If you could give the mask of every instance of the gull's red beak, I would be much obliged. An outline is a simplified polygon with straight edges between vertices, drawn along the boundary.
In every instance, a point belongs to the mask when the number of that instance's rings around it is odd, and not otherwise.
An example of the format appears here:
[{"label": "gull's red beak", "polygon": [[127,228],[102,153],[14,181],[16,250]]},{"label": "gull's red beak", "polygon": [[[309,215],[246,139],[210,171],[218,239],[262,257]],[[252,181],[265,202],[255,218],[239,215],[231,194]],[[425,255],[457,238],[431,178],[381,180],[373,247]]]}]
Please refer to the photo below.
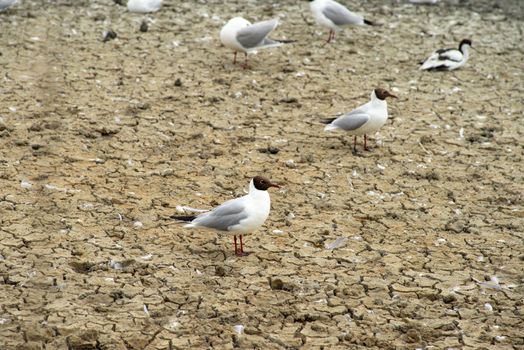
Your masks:
[{"label": "gull's red beak", "polygon": [[281,186],[277,184],[273,183],[269,183],[271,184],[268,186],[272,187],[281,188]]}]

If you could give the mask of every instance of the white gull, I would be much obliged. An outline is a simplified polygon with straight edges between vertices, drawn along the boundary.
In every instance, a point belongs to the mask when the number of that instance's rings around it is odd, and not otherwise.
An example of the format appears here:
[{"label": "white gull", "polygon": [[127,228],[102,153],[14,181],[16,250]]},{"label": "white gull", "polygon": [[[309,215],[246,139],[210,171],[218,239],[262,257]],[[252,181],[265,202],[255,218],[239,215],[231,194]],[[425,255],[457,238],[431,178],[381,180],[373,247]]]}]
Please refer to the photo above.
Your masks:
[{"label": "white gull", "polygon": [[345,131],[354,136],[354,150],[356,153],[356,140],[358,135],[364,135],[364,149],[367,150],[367,134],[377,131],[386,123],[388,116],[386,97],[392,97],[396,98],[397,97],[384,89],[380,88],[375,88],[371,94],[371,100],[365,104],[353,110],[338,117],[322,120],[326,125],[324,129],[326,131],[330,131],[340,129]]},{"label": "white gull", "polygon": [[277,47],[287,43],[291,43],[295,40],[281,40],[271,39],[267,37],[278,25],[278,19],[274,19],[255,23],[254,24],[241,17],[234,17],[227,22],[220,31],[220,39],[223,45],[233,50],[234,52],[234,58],[233,63],[236,63],[236,58],[237,52],[241,52],[245,53],[245,59],[244,68],[247,68],[247,54],[258,49]]},{"label": "white gull", "polygon": [[[251,233],[259,228],[263,225],[269,214],[270,210],[270,197],[267,191],[270,187],[275,187],[279,188],[280,186],[261,176],[256,176],[250,181],[248,194],[242,197],[227,201],[210,211],[202,213],[198,215],[186,216],[181,216],[173,215],[171,218],[182,221],[190,222],[183,227],[192,228],[205,228],[230,233],[234,235],[235,254],[239,256],[248,255],[243,250],[243,243],[242,239],[243,235]],[[239,235],[240,243],[240,248],[237,247],[237,234]]]},{"label": "white gull", "polygon": [[341,4],[332,0],[316,0],[312,1],[310,0],[310,8],[317,23],[330,29],[329,37],[327,41],[328,43],[333,39],[335,39],[335,33],[340,31],[344,25],[373,25],[373,23],[362,16],[349,10]]}]

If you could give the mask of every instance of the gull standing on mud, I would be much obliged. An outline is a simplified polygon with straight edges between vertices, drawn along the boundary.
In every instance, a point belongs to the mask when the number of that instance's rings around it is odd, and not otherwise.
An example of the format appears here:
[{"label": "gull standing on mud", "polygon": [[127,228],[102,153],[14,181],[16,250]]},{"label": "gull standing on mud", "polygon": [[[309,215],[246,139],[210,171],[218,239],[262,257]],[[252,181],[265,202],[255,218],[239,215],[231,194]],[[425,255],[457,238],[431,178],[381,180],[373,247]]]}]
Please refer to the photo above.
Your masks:
[{"label": "gull standing on mud", "polygon": [[335,39],[335,34],[340,31],[342,26],[351,25],[373,25],[373,22],[365,19],[360,15],[350,11],[344,5],[332,0],[310,0],[310,8],[317,23],[330,29],[329,35],[327,40],[328,44],[332,39]]},{"label": "gull standing on mud", "polygon": [[331,118],[323,120],[323,124],[327,124],[324,129],[326,131],[330,131],[338,129],[346,131],[351,135],[354,135],[354,150],[356,153],[356,146],[357,136],[364,135],[364,149],[368,151],[367,144],[367,134],[377,131],[386,123],[388,116],[386,97],[391,97],[398,98],[386,90],[381,88],[375,88],[371,94],[371,101],[355,109],[336,118]]},{"label": "gull standing on mud", "polygon": [[[256,176],[250,181],[248,194],[242,197],[230,200],[211,210],[195,216],[171,216],[173,219],[190,222],[183,227],[194,228],[207,228],[232,233],[234,238],[235,254],[238,256],[243,256],[249,254],[243,251],[243,235],[250,233],[261,227],[269,215],[270,209],[270,197],[267,191],[270,187],[275,187],[280,188],[280,186],[261,176]],[[240,247],[238,250],[237,241],[237,234],[239,235]]]},{"label": "gull standing on mud", "polygon": [[128,11],[132,12],[143,13],[155,12],[159,10],[162,4],[162,0],[129,0],[127,4]]},{"label": "gull standing on mud", "polygon": [[235,51],[233,63],[235,65],[237,52],[244,52],[245,58],[244,68],[247,68],[247,54],[258,49],[268,48],[280,46],[287,43],[295,42],[295,40],[277,40],[266,38],[278,25],[278,19],[269,20],[252,24],[242,17],[236,17],[229,20],[222,28],[220,34],[220,38],[223,45]]},{"label": "gull standing on mud", "polygon": [[440,0],[408,0],[408,2],[413,4],[428,5],[435,5]]},{"label": "gull standing on mud", "polygon": [[7,9],[16,4],[20,1],[18,0],[0,0],[0,12],[6,11]]},{"label": "gull standing on mud", "polygon": [[420,70],[439,71],[448,71],[457,69],[463,66],[467,61],[469,57],[469,48],[472,47],[472,41],[468,39],[465,39],[460,42],[458,49],[449,48],[447,49],[440,49],[434,52],[424,61],[421,64]]}]

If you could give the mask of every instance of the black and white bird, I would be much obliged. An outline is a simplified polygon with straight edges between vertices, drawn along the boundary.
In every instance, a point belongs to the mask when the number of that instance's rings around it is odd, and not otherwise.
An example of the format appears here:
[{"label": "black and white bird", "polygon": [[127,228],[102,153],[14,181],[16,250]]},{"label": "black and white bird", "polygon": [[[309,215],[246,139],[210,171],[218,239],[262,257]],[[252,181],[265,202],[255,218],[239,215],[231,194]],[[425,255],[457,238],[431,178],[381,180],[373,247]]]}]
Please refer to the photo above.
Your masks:
[{"label": "black and white bird", "polygon": [[[190,222],[183,227],[192,228],[206,228],[233,234],[234,239],[235,253],[238,256],[248,255],[243,250],[243,235],[251,233],[259,228],[263,225],[269,214],[270,210],[270,197],[267,191],[270,187],[275,187],[280,188],[280,186],[261,176],[256,176],[250,181],[248,194],[242,197],[230,200],[211,210],[195,216],[181,216],[173,215],[171,218],[182,221]],[[239,235],[240,247],[237,246],[237,235]]]},{"label": "black and white bird", "polygon": [[354,150],[356,153],[356,146],[357,136],[364,135],[364,149],[367,150],[367,134],[376,132],[386,123],[388,116],[386,97],[398,98],[386,90],[381,88],[375,88],[371,94],[371,100],[365,104],[353,110],[338,117],[323,120],[323,124],[327,124],[324,129],[326,131],[330,131],[340,129],[345,131],[354,136]]},{"label": "black and white bird", "polygon": [[332,39],[335,39],[335,33],[341,31],[343,26],[352,25],[373,25],[373,23],[362,16],[351,11],[341,4],[332,0],[310,0],[310,8],[317,23],[330,29],[329,35],[327,40],[328,44]]},{"label": "black and white bird", "polygon": [[289,43],[295,42],[295,40],[281,40],[271,39],[267,37],[278,25],[278,19],[274,19],[255,23],[254,24],[241,17],[236,17],[229,20],[222,28],[220,34],[220,38],[223,45],[233,50],[234,52],[234,57],[233,64],[235,64],[237,52],[243,52],[245,55],[244,69],[247,67],[247,55],[251,52],[260,49],[276,47]]},{"label": "black and white bird", "polygon": [[472,41],[468,39],[463,39],[460,43],[458,49],[446,48],[448,49],[440,49],[432,53],[425,61],[421,62],[420,70],[439,71],[448,71],[457,69],[463,66],[467,61],[469,57],[469,48],[472,48]]}]

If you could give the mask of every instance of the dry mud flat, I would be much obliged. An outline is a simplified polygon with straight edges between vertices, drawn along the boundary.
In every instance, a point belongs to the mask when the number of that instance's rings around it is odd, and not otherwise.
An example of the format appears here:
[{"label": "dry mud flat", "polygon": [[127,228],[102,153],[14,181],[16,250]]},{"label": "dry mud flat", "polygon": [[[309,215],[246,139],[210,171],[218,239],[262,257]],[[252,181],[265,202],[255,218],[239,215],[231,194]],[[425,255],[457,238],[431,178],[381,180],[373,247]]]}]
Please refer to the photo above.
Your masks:
[{"label": "dry mud flat", "polygon": [[[306,2],[182,2],[168,1],[160,12],[147,16],[149,32],[138,31],[143,16],[133,15],[109,1],[57,1],[52,3],[28,0],[15,9],[0,15],[0,240],[0,349],[184,349],[188,348],[333,349],[523,349],[523,325],[523,96],[522,2],[461,2],[419,7],[390,1],[354,1],[350,3],[382,26],[346,29],[332,45],[325,45],[325,32],[313,24]],[[232,254],[232,239],[211,233],[186,230],[166,219],[179,204],[206,208],[241,194],[253,174],[265,174],[286,187],[272,194],[273,208],[265,227],[245,240],[251,255],[240,259]],[[390,102],[391,119],[372,140],[373,151],[352,155],[350,137],[324,133],[318,120],[364,103],[375,85],[392,89],[401,98]],[[299,40],[295,45],[253,55],[249,71],[231,64],[232,54],[219,46],[216,36],[223,22],[235,12],[256,20],[279,16],[283,22],[274,35]],[[455,44],[469,36],[478,50],[461,71],[441,74],[419,73],[416,62],[438,46]],[[102,43],[102,32],[112,28],[118,38]],[[343,243],[335,249],[325,249],[334,242]]]}]

